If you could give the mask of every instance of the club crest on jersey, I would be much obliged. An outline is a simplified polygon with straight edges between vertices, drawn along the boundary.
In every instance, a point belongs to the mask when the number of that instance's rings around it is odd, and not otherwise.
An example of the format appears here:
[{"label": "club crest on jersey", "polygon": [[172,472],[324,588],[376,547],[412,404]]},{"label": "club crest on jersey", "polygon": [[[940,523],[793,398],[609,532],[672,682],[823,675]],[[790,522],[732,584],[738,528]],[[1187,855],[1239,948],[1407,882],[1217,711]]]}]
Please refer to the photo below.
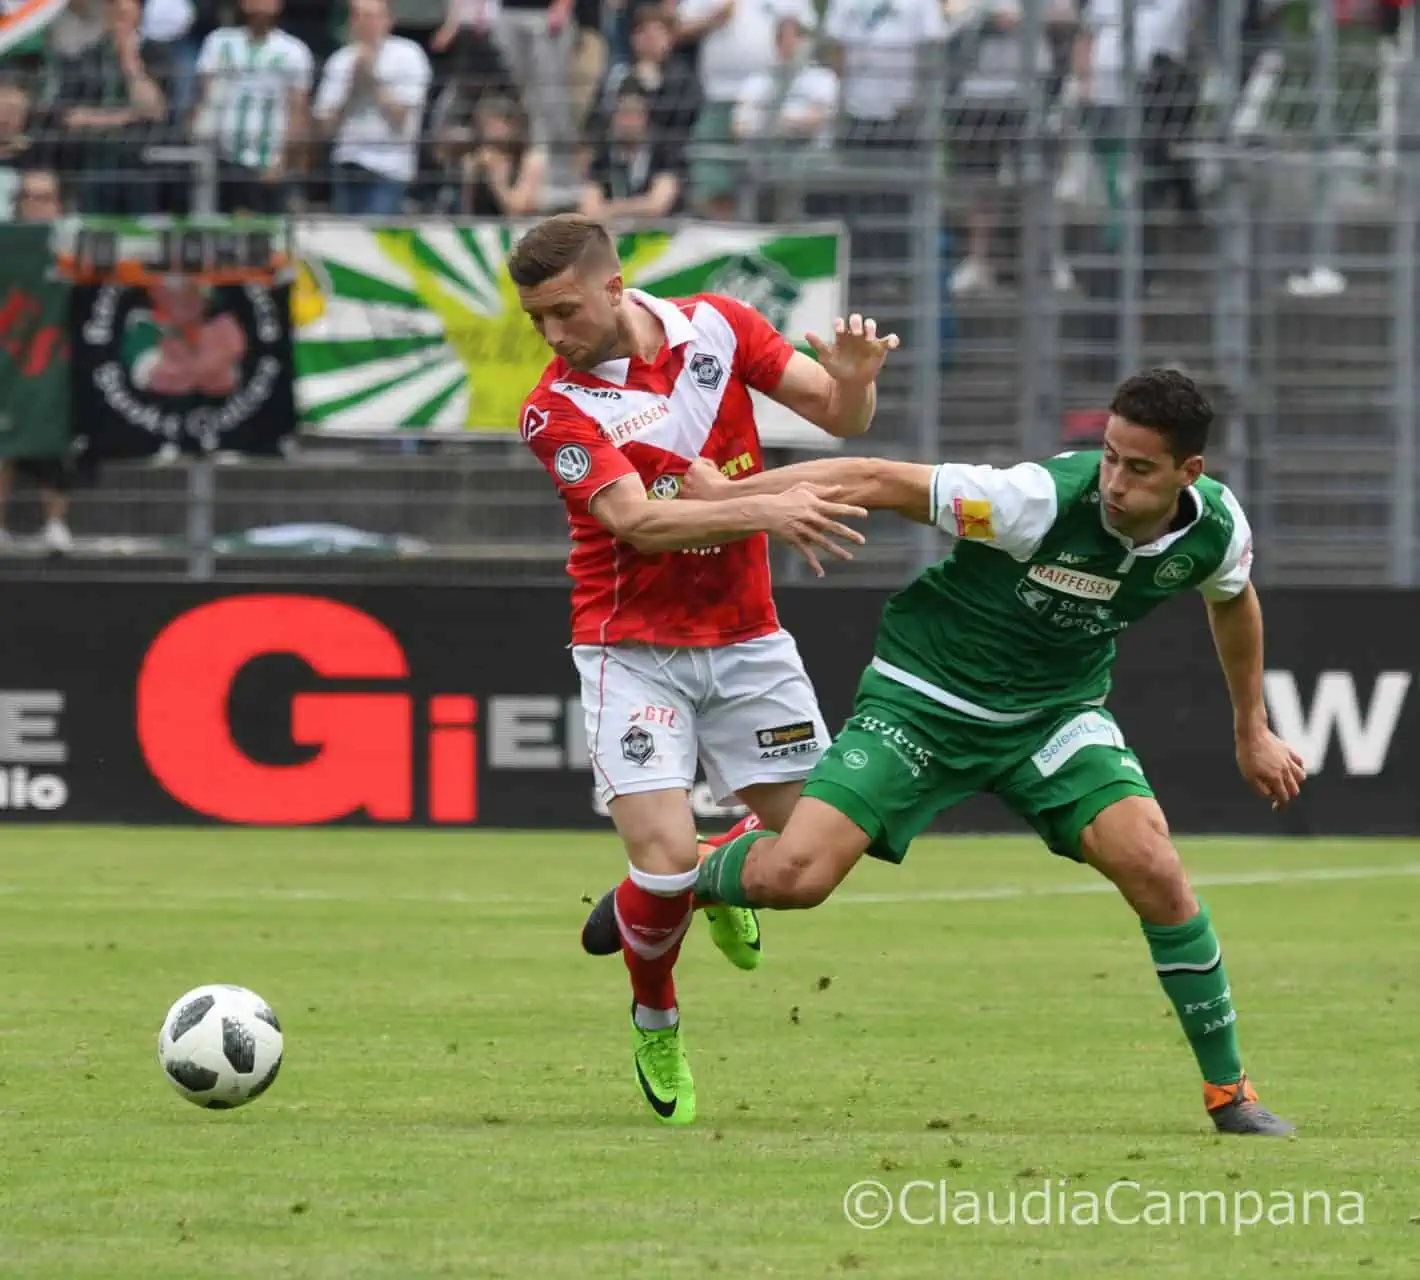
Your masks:
[{"label": "club crest on jersey", "polygon": [[589,453],[584,447],[574,444],[567,444],[559,448],[554,456],[554,470],[558,478],[568,485],[575,484],[585,479],[591,470],[591,461]]},{"label": "club crest on jersey", "polygon": [[1165,588],[1182,584],[1190,577],[1194,570],[1194,561],[1189,555],[1180,554],[1169,557],[1161,564],[1155,574],[1154,581],[1157,586]]},{"label": "club crest on jersey", "polygon": [[692,377],[698,385],[708,390],[714,390],[718,388],[724,376],[724,367],[715,355],[708,353],[698,353],[691,358],[689,369]]},{"label": "club crest on jersey", "polygon": [[646,729],[634,725],[624,733],[620,741],[623,756],[626,760],[639,766],[644,766],[655,754],[654,738]]},{"label": "club crest on jersey", "polygon": [[648,491],[652,498],[667,501],[673,500],[678,496],[681,483],[679,477],[668,474],[664,474],[655,478]]},{"label": "club crest on jersey", "polygon": [[1091,600],[1108,600],[1113,598],[1121,584],[1119,580],[1111,579],[1083,571],[1050,564],[1036,564],[1031,567],[1026,576],[1031,581],[1041,586],[1079,598]]}]

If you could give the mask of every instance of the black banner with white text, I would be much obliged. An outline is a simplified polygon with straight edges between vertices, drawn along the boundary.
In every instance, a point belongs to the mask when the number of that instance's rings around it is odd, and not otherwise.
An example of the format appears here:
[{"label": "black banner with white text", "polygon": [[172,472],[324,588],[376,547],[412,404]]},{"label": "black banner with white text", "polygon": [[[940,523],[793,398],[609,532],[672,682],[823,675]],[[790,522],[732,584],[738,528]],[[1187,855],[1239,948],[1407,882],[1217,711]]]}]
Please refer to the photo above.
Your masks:
[{"label": "black banner with white text", "polygon": [[[95,582],[0,584],[12,622],[0,634],[0,819],[68,822],[418,825],[606,829],[594,797],[577,682],[567,649],[568,595],[560,590],[382,586],[325,590]],[[1141,760],[1177,833],[1420,834],[1420,711],[1412,621],[1420,612],[1420,593],[1278,591],[1263,596],[1268,648],[1265,690],[1274,729],[1301,752],[1312,774],[1299,803],[1279,815],[1246,788],[1234,764],[1229,704],[1200,602],[1177,601],[1123,637],[1110,706]],[[781,588],[780,617],[798,642],[831,728],[846,718],[886,593],[848,588]],[[1025,830],[988,797],[943,815],[940,830]],[[694,800],[707,827],[724,818],[702,785]]]}]

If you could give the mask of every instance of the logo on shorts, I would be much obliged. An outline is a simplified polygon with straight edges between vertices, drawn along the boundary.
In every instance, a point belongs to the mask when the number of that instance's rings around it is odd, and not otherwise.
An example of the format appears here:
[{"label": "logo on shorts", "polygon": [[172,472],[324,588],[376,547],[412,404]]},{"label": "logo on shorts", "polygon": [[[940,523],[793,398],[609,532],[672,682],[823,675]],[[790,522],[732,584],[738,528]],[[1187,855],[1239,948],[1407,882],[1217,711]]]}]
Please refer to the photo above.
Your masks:
[{"label": "logo on shorts", "polygon": [[813,721],[804,721],[756,731],[756,741],[761,750],[760,759],[780,758],[813,752],[819,748]]},{"label": "logo on shorts", "polygon": [[1177,586],[1185,582],[1194,571],[1194,561],[1190,556],[1181,554],[1170,557],[1159,566],[1154,579],[1156,585],[1163,588]]},{"label": "logo on shorts", "polygon": [[1105,747],[1124,752],[1127,748],[1123,735],[1114,722],[1098,712],[1086,712],[1073,718],[1058,730],[1032,758],[1041,776],[1051,777],[1067,764],[1078,752],[1091,747]]},{"label": "logo on shorts", "polygon": [[648,731],[639,726],[633,726],[626,731],[620,739],[620,743],[623,756],[626,760],[639,766],[644,766],[655,754],[654,738]]},{"label": "logo on shorts", "polygon": [[717,357],[707,353],[699,353],[692,357],[689,368],[692,377],[699,386],[708,390],[716,390],[724,377],[724,369]]},{"label": "logo on shorts", "polygon": [[843,760],[845,767],[854,770],[860,770],[868,766],[869,758],[866,752],[858,748],[853,748],[844,753]]},{"label": "logo on shorts", "polygon": [[554,456],[554,470],[559,479],[569,485],[578,483],[587,477],[591,469],[591,460],[588,452],[584,447],[574,444],[568,444],[559,448]]},{"label": "logo on shorts", "polygon": [[652,498],[668,501],[675,499],[679,494],[681,482],[677,475],[663,474],[655,479],[648,492]]}]

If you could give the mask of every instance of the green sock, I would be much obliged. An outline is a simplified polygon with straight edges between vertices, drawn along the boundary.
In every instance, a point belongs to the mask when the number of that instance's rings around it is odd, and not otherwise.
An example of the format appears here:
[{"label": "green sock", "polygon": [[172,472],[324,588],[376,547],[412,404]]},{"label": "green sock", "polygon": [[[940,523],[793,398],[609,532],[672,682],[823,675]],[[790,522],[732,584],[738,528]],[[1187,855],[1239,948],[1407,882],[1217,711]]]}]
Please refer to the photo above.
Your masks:
[{"label": "green sock", "polygon": [[1143,925],[1158,977],[1174,1008],[1206,1081],[1219,1085],[1235,1083],[1243,1075],[1231,991],[1207,908],[1201,904],[1198,913],[1188,921],[1174,926]]},{"label": "green sock", "polygon": [[752,905],[746,897],[742,881],[743,868],[750,848],[759,840],[776,833],[760,829],[746,832],[708,854],[701,863],[694,893],[699,903],[744,907]]}]

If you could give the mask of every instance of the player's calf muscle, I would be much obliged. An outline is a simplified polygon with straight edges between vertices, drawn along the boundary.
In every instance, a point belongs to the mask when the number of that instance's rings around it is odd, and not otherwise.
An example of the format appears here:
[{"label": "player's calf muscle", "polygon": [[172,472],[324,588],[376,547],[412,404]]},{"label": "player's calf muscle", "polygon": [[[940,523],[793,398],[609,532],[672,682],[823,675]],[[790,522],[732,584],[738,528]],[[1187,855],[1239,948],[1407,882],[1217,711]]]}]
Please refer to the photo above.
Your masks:
[{"label": "player's calf muscle", "polygon": [[1198,908],[1180,858],[1170,838],[1165,817],[1156,803],[1143,797],[1130,797],[1106,808],[1084,830],[1081,837],[1082,852],[1089,863],[1111,880],[1145,923],[1164,925],[1182,923],[1197,914]]},{"label": "player's calf muscle", "polygon": [[808,851],[781,837],[766,838],[756,843],[746,859],[742,880],[748,898],[757,905],[774,909],[807,909],[819,905],[829,897],[838,882],[831,869]]}]

